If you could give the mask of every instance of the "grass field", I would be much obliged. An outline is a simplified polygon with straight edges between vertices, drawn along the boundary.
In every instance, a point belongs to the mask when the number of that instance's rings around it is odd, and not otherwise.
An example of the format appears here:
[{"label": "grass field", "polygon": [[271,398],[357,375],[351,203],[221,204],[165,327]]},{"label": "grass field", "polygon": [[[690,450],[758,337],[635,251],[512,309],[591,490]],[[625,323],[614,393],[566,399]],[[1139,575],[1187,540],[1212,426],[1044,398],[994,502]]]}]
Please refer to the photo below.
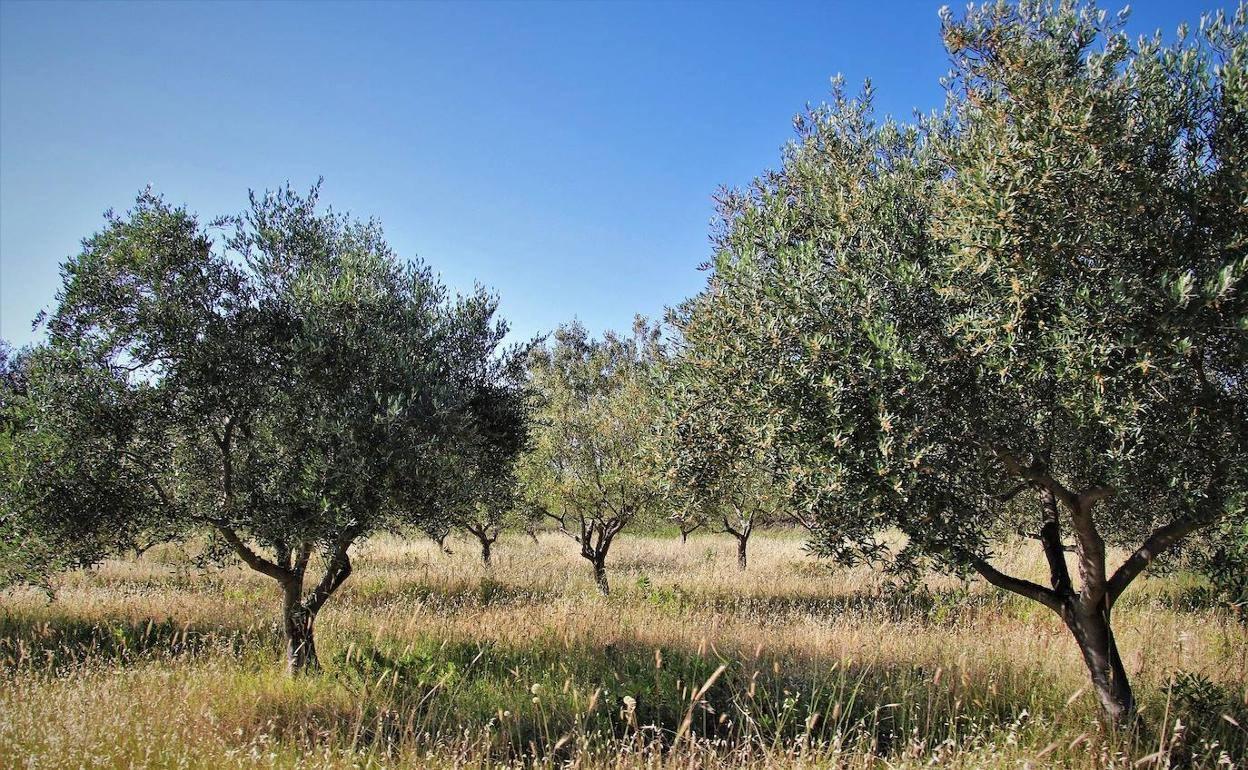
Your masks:
[{"label": "grass field", "polygon": [[[61,577],[53,599],[30,589],[0,595],[0,767],[430,766],[729,767],[961,767],[1248,766],[1248,630],[1226,611],[1200,606],[1193,582],[1176,575],[1140,580],[1114,610],[1119,640],[1140,697],[1145,727],[1135,735],[1106,734],[1074,643],[1050,612],[977,583],[935,578],[924,593],[902,597],[883,590],[882,578],[865,570],[831,570],[803,553],[800,540],[781,534],[756,536],[749,572],[739,574],[730,537],[621,538],[611,556],[613,596],[598,596],[585,563],[559,535],[503,540],[488,572],[466,540],[447,556],[428,543],[378,538],[359,549],[355,574],[321,613],[316,630],[324,673],[292,680],[283,673],[276,585],[239,567],[202,571],[174,547]],[[1043,563],[1006,551],[997,560],[1031,577],[1043,577]]]}]

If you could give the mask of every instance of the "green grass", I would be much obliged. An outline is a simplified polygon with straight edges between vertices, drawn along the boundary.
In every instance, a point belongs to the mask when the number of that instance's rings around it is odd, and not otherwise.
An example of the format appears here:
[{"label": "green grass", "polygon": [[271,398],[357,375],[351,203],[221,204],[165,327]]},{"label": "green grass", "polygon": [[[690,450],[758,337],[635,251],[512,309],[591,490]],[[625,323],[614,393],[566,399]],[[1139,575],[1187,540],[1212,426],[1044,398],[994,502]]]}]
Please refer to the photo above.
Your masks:
[{"label": "green grass", "polygon": [[[419,543],[379,541],[360,554],[356,573],[317,623],[323,673],[292,680],[282,673],[274,587],[242,569],[187,574],[175,550],[64,577],[52,602],[33,592],[8,592],[0,614],[0,764],[8,766],[562,766],[604,767],[697,766],[1005,767],[1228,766],[1248,756],[1248,725],[1245,628],[1229,612],[1188,602],[1189,580],[1174,576],[1144,582],[1117,611],[1120,635],[1140,695],[1145,728],[1131,735],[1102,729],[1072,642],[1046,612],[982,586],[935,579],[925,593],[897,597],[871,573],[813,571],[797,540],[760,537],[750,573],[736,573],[731,544],[697,536],[688,543],[653,537],[621,541],[611,598],[596,597],[586,569],[562,541],[550,535],[539,543],[507,541],[498,566],[488,573],[473,561],[468,543],[448,558]],[[1015,569],[1035,567],[1020,554]]]}]

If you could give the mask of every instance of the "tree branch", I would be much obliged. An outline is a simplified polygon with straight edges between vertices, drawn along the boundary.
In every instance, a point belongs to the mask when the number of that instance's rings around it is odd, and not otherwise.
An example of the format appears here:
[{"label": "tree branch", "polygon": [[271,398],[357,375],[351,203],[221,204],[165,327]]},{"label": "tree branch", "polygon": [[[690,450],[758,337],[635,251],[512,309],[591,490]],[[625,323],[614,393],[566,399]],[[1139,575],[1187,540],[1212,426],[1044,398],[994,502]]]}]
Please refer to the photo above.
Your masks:
[{"label": "tree branch", "polygon": [[1107,600],[1111,607],[1117,599],[1128,586],[1155,558],[1176,545],[1193,532],[1213,522],[1212,518],[1188,518],[1174,521],[1153,531],[1143,544],[1133,552],[1108,581]]},{"label": "tree branch", "polygon": [[313,545],[311,541],[306,541],[301,544],[294,565],[293,572],[298,575],[303,575],[310,558],[313,549]]},{"label": "tree branch", "polygon": [[1103,485],[1096,485],[1086,489],[1078,494],[1078,498],[1090,507],[1094,503],[1112,496],[1115,492],[1114,487]]},{"label": "tree branch", "polygon": [[[557,523],[559,531],[572,539],[580,545],[582,542],[582,538],[576,534],[567,529],[565,518],[554,513],[544,506],[537,505],[538,510],[546,517]],[[582,524],[582,530],[584,529]]]},{"label": "tree branch", "polygon": [[990,495],[991,499],[1001,502],[1008,502],[1020,493],[1032,487],[1030,483],[1024,482],[1006,491]]},{"label": "tree branch", "polygon": [[1040,538],[1050,570],[1050,581],[1053,591],[1059,596],[1067,596],[1073,593],[1071,578],[1065,559],[1065,551],[1061,539],[1061,524],[1055,496],[1050,489],[1043,488],[1039,490],[1043,521],[1040,533]]},{"label": "tree branch", "polygon": [[220,520],[204,518],[218,530],[239,556],[249,567],[280,582],[284,582],[292,576],[291,571],[284,569],[277,564],[261,556],[251,549],[238,535],[235,531]]},{"label": "tree branch", "polygon": [[360,526],[352,525],[343,530],[336,540],[324,575],[318,584],[301,603],[312,613],[316,613],[330,596],[342,585],[352,572],[352,565],[347,551],[361,532]]},{"label": "tree branch", "polygon": [[1057,593],[1038,584],[1001,573],[983,558],[973,557],[970,565],[985,579],[991,584],[999,588],[1010,591],[1038,602],[1051,609],[1060,615],[1062,602]]},{"label": "tree branch", "polygon": [[705,520],[699,519],[694,520],[678,519],[678,525],[682,534],[687,535],[691,534],[706,525]]},{"label": "tree branch", "polygon": [[[1043,543],[1044,539],[1040,534],[1028,532],[1020,528],[1015,528],[1014,533],[1021,538],[1034,540]],[[1072,545],[1061,542],[1060,546],[1063,552],[1068,553],[1074,553],[1077,549]]]},{"label": "tree branch", "polygon": [[1077,495],[1053,478],[1038,461],[1025,466],[1011,453],[999,448],[993,448],[993,452],[1003,464],[1009,473],[1028,482],[1036,484],[1048,489],[1064,504],[1073,509],[1077,502]]},{"label": "tree branch", "polygon": [[1105,543],[1097,528],[1092,516],[1091,510],[1095,500],[1104,496],[1098,494],[1094,500],[1085,500],[1082,495],[1076,495],[1070,507],[1072,525],[1076,538],[1079,563],[1081,597],[1087,606],[1099,605],[1104,599],[1107,588],[1105,556]]}]

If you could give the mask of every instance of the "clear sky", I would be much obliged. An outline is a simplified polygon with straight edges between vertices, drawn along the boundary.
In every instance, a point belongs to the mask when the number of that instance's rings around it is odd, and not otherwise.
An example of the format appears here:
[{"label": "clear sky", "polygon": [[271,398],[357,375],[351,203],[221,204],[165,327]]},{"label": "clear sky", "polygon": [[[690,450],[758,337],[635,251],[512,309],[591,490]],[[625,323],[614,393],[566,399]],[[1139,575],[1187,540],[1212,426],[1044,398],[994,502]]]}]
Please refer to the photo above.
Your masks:
[{"label": "clear sky", "polygon": [[[851,85],[873,79],[881,111],[901,116],[938,107],[947,59],[939,42],[938,2],[698,3],[232,3],[0,2],[0,336],[18,344],[30,342],[33,315],[50,304],[59,283],[58,266],[96,228],[107,208],[125,209],[146,184],[208,219],[244,208],[248,190],[291,184],[304,189],[324,175],[323,200],[340,210],[379,218],[400,255],[425,258],[451,287],[470,288],[476,280],[496,290],[517,336],[529,336],[577,316],[593,331],[627,327],[636,311],[654,315],[700,288],[716,187],[743,184],[777,160],[796,111],[827,96],[829,76],[843,72]],[[1135,4],[1129,29],[1137,34],[1197,21],[1202,10],[1233,7],[1230,0],[1154,0]]]}]

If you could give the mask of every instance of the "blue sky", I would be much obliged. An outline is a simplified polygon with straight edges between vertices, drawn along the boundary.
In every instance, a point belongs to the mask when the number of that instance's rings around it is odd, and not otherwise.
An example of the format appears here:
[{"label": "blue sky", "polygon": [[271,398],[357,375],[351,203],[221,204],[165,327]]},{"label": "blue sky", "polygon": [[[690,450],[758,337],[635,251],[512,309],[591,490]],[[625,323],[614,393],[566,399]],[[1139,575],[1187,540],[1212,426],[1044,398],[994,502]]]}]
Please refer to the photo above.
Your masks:
[{"label": "blue sky", "polygon": [[[656,315],[702,286],[697,265],[709,256],[708,231],[717,186],[743,184],[776,161],[796,111],[827,96],[829,77],[842,72],[851,84],[874,80],[880,111],[905,117],[940,105],[939,77],[948,67],[938,34],[938,2],[702,3],[561,2],[427,3],[39,3],[0,1],[0,336],[20,345],[33,339],[29,321],[51,303],[59,282],[58,266],[101,222],[106,208],[125,209],[146,184],[207,218],[243,209],[248,189],[309,185],[324,176],[323,200],[340,210],[380,219],[399,254],[426,259],[452,287],[469,288],[476,280],[496,290],[517,337],[545,331],[575,315],[594,331],[627,327],[636,312]],[[1172,29],[1219,2],[1136,2],[1129,29],[1136,33]]]}]

